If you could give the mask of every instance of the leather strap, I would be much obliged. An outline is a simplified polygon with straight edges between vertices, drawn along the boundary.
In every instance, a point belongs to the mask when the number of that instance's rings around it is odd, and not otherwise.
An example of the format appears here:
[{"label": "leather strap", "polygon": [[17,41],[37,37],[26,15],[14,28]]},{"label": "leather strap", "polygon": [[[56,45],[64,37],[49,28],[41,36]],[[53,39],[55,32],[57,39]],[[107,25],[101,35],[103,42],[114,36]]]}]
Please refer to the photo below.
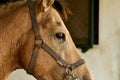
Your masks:
[{"label": "leather strap", "polygon": [[36,18],[36,14],[34,4],[32,0],[27,0],[29,8],[30,16],[32,25],[34,32],[35,36],[35,40],[41,40],[41,36],[39,31],[40,31]]},{"label": "leather strap", "polygon": [[46,51],[49,53],[47,54],[49,54],[62,66],[66,67],[68,65],[58,54],[45,43],[43,43],[41,47],[42,48]]},{"label": "leather strap", "polygon": [[33,51],[29,64],[27,69],[27,73],[32,74],[33,74],[33,73],[35,66],[38,55],[40,47],[41,46],[35,45]]},{"label": "leather strap", "polygon": [[71,65],[71,69],[73,70],[77,68],[78,67],[79,67],[85,63],[84,59],[82,59],[72,64]]},{"label": "leather strap", "polygon": [[61,58],[58,54],[45,43],[44,42],[41,46],[41,49],[42,47],[45,51],[49,52],[47,53],[49,54],[62,66],[66,68],[68,65],[70,65],[72,70],[73,70],[78,67],[85,63],[84,59],[82,59],[72,64],[69,64]]},{"label": "leather strap", "polygon": [[[40,41],[42,41],[41,36],[39,30],[40,30],[36,19],[36,16],[34,4],[32,0],[27,0],[30,14],[31,21],[33,30],[35,37],[35,42],[33,43],[35,43],[32,55],[27,69],[27,73],[33,75],[33,73],[35,66],[38,55],[41,43],[40,45]],[[44,80],[40,77],[39,77],[33,76],[38,80]]]}]

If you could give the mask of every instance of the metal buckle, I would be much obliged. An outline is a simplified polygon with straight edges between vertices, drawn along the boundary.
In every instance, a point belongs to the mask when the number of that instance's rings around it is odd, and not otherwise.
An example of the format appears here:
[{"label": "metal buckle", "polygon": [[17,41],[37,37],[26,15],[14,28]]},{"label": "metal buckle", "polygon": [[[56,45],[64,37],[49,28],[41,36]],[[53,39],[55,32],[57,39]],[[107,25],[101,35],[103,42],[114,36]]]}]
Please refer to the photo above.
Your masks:
[{"label": "metal buckle", "polygon": [[64,80],[80,80],[80,78],[76,77],[72,69],[72,67],[73,66],[69,65],[66,67],[65,76]]}]

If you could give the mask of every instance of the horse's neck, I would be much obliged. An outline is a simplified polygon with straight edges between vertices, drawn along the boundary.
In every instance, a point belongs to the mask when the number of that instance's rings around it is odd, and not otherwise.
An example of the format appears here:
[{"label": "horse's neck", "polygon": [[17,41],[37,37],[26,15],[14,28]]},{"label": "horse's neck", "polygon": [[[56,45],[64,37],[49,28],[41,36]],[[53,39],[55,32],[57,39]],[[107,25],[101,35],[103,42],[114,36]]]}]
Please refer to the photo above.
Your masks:
[{"label": "horse's neck", "polygon": [[30,29],[30,22],[28,8],[22,8],[24,7],[16,9],[16,11],[12,12],[9,13],[0,18],[0,80],[4,80],[4,79],[9,73],[15,69],[20,67],[19,62],[18,58],[19,60],[18,50],[20,46],[23,43],[19,42],[21,41],[21,37]]},{"label": "horse's neck", "polygon": [[23,2],[20,1],[18,2],[13,3],[9,3],[6,5],[7,4],[0,5],[0,16],[3,14],[7,13],[11,11],[15,11],[13,10],[23,5],[24,3],[25,5],[25,1],[21,1]]}]

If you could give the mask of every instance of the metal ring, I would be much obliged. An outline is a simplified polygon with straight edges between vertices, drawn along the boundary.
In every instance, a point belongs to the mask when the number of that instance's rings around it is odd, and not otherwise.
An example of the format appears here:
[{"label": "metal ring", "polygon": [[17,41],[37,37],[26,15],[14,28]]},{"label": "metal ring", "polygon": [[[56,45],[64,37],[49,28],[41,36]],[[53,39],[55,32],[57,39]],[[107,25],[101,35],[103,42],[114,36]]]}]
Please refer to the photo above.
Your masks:
[{"label": "metal ring", "polygon": [[71,64],[70,66],[69,64],[66,68],[66,72],[67,74],[71,74],[73,72]]},{"label": "metal ring", "polygon": [[36,43],[34,45],[38,47],[41,47],[43,44],[44,43],[42,39],[37,39],[37,41],[36,39],[34,43]]}]

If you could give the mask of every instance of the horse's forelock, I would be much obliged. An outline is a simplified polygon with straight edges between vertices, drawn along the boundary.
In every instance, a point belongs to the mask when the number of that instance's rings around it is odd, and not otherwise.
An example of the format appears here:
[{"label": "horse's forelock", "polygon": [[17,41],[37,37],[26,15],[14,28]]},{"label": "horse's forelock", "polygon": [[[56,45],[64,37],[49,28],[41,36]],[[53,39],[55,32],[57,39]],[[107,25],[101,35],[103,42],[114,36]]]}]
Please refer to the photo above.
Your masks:
[{"label": "horse's forelock", "polygon": [[3,4],[8,5],[6,4],[13,2],[22,1],[24,0],[0,0],[0,5],[5,5]]},{"label": "horse's forelock", "polygon": [[58,11],[62,18],[67,20],[68,18],[68,14],[70,14],[71,13],[68,7],[67,6],[66,2],[62,0],[55,0],[54,4],[53,5],[54,8]]}]

